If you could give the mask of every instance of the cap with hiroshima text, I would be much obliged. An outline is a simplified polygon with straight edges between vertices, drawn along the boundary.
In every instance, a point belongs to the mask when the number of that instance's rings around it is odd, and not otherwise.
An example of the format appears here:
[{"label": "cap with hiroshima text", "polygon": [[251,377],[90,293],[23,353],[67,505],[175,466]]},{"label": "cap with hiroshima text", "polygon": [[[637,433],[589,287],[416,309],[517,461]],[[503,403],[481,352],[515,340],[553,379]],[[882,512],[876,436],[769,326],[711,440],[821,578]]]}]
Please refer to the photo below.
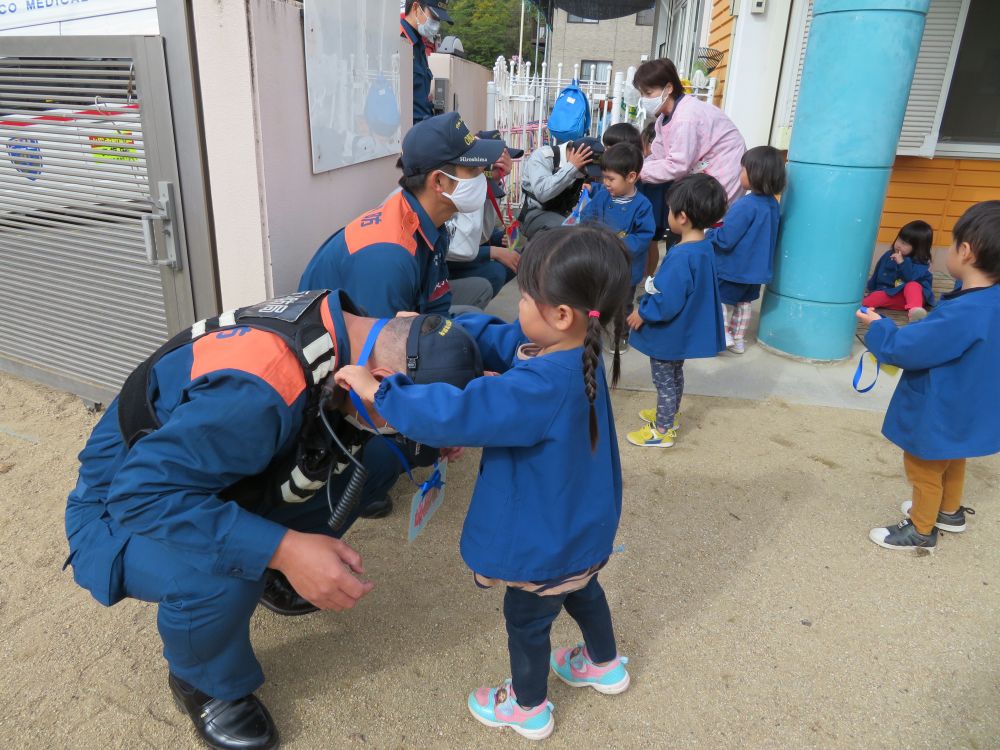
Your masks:
[{"label": "cap with hiroshima text", "polygon": [[490,168],[501,155],[505,146],[502,140],[478,139],[467,127],[459,113],[451,112],[426,119],[412,126],[402,141],[402,153],[400,159],[404,175],[410,176],[428,173],[444,165],[453,164],[464,166]]}]

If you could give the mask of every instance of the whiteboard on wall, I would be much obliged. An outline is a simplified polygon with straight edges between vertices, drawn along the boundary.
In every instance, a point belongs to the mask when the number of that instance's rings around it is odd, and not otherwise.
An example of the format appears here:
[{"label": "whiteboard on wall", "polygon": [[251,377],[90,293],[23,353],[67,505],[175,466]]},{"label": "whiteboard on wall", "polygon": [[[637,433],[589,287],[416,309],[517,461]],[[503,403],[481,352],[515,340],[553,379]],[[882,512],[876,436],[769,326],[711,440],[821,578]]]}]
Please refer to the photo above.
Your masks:
[{"label": "whiteboard on wall", "polygon": [[399,0],[305,0],[304,35],[313,172],[319,173],[400,152],[399,19]]},{"label": "whiteboard on wall", "polygon": [[0,35],[23,35],[56,36],[63,35],[158,34],[156,0],[0,0]]}]

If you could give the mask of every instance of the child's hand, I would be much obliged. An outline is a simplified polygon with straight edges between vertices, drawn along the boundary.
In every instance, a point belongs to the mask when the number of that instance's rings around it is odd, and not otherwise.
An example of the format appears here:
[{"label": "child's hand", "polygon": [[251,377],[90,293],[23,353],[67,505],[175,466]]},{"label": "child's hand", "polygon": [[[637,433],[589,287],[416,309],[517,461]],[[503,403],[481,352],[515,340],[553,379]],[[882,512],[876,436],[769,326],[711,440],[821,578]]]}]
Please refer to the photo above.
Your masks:
[{"label": "child's hand", "polygon": [[870,309],[863,311],[860,309],[856,311],[856,316],[859,320],[870,325],[883,317]]},{"label": "child's hand", "polygon": [[902,264],[904,259],[902,254],[898,252],[894,252],[890,257],[894,262],[898,264]]},{"label": "child's hand", "polygon": [[372,403],[380,384],[366,368],[354,365],[346,365],[337,371],[334,376],[336,383],[345,390],[354,391],[366,402]]},{"label": "child's hand", "polygon": [[459,459],[465,450],[463,447],[453,447],[451,448],[444,448],[440,449],[440,455],[442,460],[454,461]]},{"label": "child's hand", "polygon": [[631,330],[637,330],[641,328],[645,321],[640,316],[637,310],[634,310],[627,318],[627,324]]}]

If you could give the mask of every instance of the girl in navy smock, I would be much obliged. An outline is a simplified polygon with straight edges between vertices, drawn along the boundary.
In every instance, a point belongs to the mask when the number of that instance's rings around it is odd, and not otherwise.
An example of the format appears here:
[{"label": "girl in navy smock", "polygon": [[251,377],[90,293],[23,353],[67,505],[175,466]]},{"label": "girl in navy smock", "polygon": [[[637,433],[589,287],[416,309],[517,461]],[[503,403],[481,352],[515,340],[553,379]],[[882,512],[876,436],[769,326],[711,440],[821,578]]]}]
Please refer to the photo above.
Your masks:
[{"label": "girl in navy smock", "polygon": [[966,514],[974,511],[962,506],[966,459],[1000,453],[1000,297],[1000,201],[992,200],[971,206],[953,227],[953,242],[946,256],[947,271],[962,283],[961,288],[945,294],[932,312],[921,322],[901,328],[870,310],[856,313],[859,319],[870,324],[864,343],[880,362],[904,369],[886,413],[882,434],[902,449],[905,472],[913,488],[912,499],[902,504],[903,521],[895,525],[871,529],[869,536],[879,546],[890,549],[934,551],[939,530],[955,533],[966,530]]},{"label": "girl in navy smock", "polygon": [[[620,517],[622,494],[621,470],[610,398],[601,357],[602,327],[611,321],[620,330],[630,279],[630,256],[622,242],[604,227],[579,225],[551,229],[536,236],[524,250],[518,274],[521,296],[518,322],[510,324],[485,315],[463,315],[455,321],[476,338],[486,368],[501,374],[472,381],[465,389],[413,384],[401,374],[377,383],[365,368],[347,367],[338,372],[338,382],[355,391],[398,431],[421,444],[483,446],[479,475],[462,532],[460,551],[479,586],[505,585],[504,607],[512,678],[499,686],[472,691],[466,704],[475,718],[490,727],[508,726],[529,739],[543,739],[553,731],[552,705],[546,700],[548,669],[572,686],[590,686],[603,693],[620,693],[630,685],[624,658],[618,655],[608,602],[598,580],[598,572],[609,560]],[[585,643],[550,651],[550,626],[563,607],[580,626]],[[612,358],[612,384],[618,379],[618,355]]]},{"label": "girl in navy smock", "polygon": [[759,298],[761,286],[770,282],[773,274],[773,261],[780,219],[780,210],[776,196],[784,190],[786,180],[784,159],[779,151],[769,146],[759,146],[746,151],[741,160],[740,184],[748,193],[734,202],[726,214],[721,227],[707,231],[705,237],[711,241],[715,250],[720,293],[726,319],[726,343],[729,350],[737,354],[745,352],[745,334],[752,316],[752,302]]},{"label": "girl in navy smock", "polygon": [[641,447],[671,447],[676,439],[676,417],[684,387],[683,363],[685,359],[713,357],[725,348],[722,312],[716,276],[714,251],[710,242],[705,239],[705,229],[716,223],[727,209],[726,193],[718,181],[706,173],[684,177],[675,183],[668,194],[668,221],[671,229],[682,239],[669,250],[655,277],[647,281],[646,292],[635,311],[629,315],[630,343],[634,348],[650,357],[653,384],[657,393],[657,408],[641,410],[640,417],[648,424],[627,436],[628,442]]},{"label": "girl in navy smock", "polygon": [[933,233],[932,227],[924,221],[917,220],[908,223],[901,228],[891,248],[882,255],[866,285],[866,294],[861,305],[871,308],[881,308],[907,311],[909,321],[919,320],[927,316],[927,308],[935,303],[932,287],[933,278],[930,268]]}]

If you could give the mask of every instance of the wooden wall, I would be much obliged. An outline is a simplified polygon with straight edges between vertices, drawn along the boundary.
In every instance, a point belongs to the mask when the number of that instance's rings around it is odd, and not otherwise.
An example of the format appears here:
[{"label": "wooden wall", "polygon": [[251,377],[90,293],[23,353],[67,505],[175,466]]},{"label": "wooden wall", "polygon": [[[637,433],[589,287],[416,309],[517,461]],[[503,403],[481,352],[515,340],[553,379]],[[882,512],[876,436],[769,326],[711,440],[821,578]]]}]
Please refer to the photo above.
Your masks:
[{"label": "wooden wall", "polygon": [[947,246],[951,243],[950,232],[957,218],[972,204],[985,200],[1000,199],[1000,161],[909,157],[900,156],[896,158],[885,203],[878,236],[879,243],[892,243],[901,226],[911,220],[920,219],[927,221],[935,230],[934,246]]},{"label": "wooden wall", "polygon": [[711,75],[718,79],[715,102],[720,107],[724,94],[725,83],[729,60],[729,54],[732,44],[732,38],[735,25],[735,17],[730,15],[730,0],[714,0],[712,11],[708,42],[708,46],[726,52],[725,57],[722,63]]}]

